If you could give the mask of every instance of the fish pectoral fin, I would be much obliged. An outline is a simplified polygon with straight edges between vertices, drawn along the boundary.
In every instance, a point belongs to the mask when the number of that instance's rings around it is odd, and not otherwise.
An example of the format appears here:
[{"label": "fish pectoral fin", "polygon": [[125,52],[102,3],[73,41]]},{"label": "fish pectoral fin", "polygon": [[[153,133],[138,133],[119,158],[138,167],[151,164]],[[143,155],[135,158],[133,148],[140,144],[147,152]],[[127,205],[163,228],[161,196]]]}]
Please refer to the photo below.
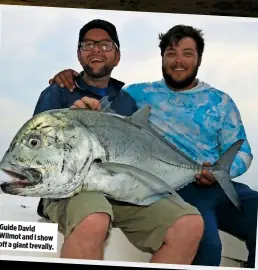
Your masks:
[{"label": "fish pectoral fin", "polygon": [[111,162],[107,162],[98,164],[101,167],[113,173],[121,173],[128,174],[128,173],[136,177],[137,181],[142,182],[151,189],[155,190],[155,186],[156,187],[158,191],[161,187],[166,190],[167,190],[168,193],[175,194],[175,191],[164,181],[160,178],[144,170],[142,170],[134,166],[119,163]]},{"label": "fish pectoral fin", "polygon": [[101,167],[113,173],[131,173],[135,175],[147,176],[148,177],[152,180],[154,180],[159,179],[159,178],[145,171],[133,166],[119,163],[111,162],[106,162],[98,164]]}]

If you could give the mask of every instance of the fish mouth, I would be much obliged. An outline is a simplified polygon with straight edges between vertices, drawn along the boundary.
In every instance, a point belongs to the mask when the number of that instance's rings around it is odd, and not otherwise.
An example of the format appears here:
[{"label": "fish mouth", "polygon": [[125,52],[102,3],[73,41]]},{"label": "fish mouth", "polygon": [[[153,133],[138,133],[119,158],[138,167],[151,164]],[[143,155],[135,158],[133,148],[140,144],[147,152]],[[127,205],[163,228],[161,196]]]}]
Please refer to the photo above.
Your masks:
[{"label": "fish mouth", "polygon": [[32,187],[41,182],[42,177],[41,172],[36,169],[32,168],[29,168],[21,169],[17,166],[10,164],[0,164],[0,169],[9,176],[13,179],[9,182],[4,182],[0,184],[0,186],[1,190],[5,193],[16,195],[18,191],[23,189]]}]

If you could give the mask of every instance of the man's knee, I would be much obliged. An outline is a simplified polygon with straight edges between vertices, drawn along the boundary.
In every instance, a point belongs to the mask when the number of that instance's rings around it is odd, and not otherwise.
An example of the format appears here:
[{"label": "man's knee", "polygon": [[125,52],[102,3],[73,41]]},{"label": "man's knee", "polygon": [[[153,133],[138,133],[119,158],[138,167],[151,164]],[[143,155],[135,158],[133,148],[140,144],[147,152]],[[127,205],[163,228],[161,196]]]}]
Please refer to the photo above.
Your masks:
[{"label": "man's knee", "polygon": [[75,227],[74,231],[81,234],[82,238],[90,240],[91,239],[95,241],[104,242],[107,237],[109,229],[111,218],[109,217],[111,216],[106,213],[93,213],[86,217]]},{"label": "man's knee", "polygon": [[175,237],[177,238],[179,237],[183,239],[186,239],[194,241],[200,241],[203,235],[204,229],[204,222],[201,216],[199,215],[185,215],[177,219],[177,220],[167,231],[165,237],[164,242],[168,244],[168,243],[172,243]]}]

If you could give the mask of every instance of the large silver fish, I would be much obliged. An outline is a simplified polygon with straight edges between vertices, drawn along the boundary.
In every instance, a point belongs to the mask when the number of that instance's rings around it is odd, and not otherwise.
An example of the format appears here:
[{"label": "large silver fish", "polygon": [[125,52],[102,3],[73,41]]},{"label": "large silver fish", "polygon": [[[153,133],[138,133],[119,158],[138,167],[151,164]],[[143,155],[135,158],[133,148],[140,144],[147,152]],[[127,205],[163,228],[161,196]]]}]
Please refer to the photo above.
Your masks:
[{"label": "large silver fish", "polygon": [[[0,169],[13,177],[14,181],[2,183],[1,188],[4,193],[22,196],[35,196],[43,198],[60,198],[71,197],[83,190],[100,192],[110,198],[139,205],[148,205],[165,196],[172,194],[180,188],[195,180],[194,176],[204,168],[157,134],[148,123],[150,107],[146,106],[138,111],[130,117],[124,117],[116,114],[82,109],[65,109],[46,111],[35,116],[24,124],[13,139],[0,164]],[[229,174],[230,168],[235,156],[244,141],[240,140],[232,145],[216,163],[206,169],[211,171],[226,194],[235,206],[240,209],[241,204],[232,184]]]}]

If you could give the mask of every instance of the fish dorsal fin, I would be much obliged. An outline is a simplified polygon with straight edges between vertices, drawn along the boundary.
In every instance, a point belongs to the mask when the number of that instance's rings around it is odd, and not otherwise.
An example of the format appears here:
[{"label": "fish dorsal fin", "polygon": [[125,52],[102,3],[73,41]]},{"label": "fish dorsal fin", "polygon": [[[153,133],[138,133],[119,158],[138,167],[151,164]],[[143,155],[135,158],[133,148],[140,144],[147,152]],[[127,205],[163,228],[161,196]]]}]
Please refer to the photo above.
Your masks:
[{"label": "fish dorsal fin", "polygon": [[146,127],[148,127],[149,126],[148,121],[150,113],[151,107],[148,105],[141,108],[138,110],[133,114],[129,117],[127,118],[130,120],[134,122],[138,122],[142,125]]}]

